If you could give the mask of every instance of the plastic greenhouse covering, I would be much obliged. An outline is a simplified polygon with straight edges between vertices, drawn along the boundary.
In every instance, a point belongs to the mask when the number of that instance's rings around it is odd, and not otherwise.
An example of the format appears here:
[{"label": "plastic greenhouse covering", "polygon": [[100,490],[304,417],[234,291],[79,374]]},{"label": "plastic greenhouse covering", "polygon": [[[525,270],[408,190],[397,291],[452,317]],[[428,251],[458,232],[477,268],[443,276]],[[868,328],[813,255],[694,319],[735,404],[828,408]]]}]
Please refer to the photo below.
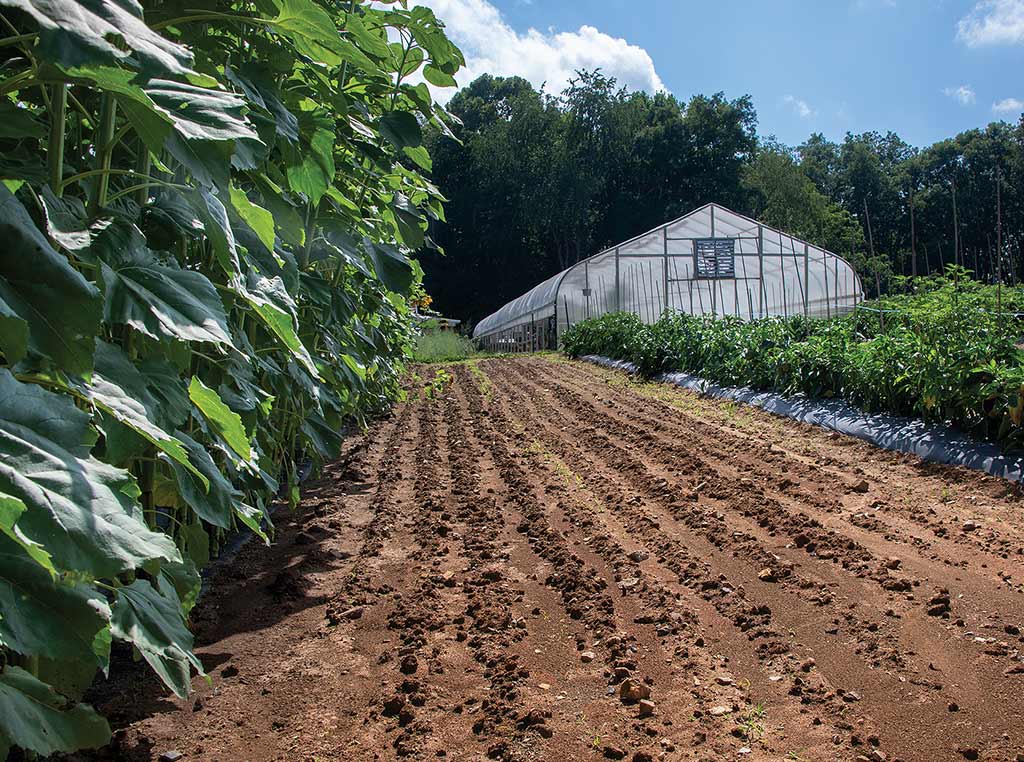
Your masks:
[{"label": "plastic greenhouse covering", "polygon": [[490,349],[527,350],[555,347],[562,332],[580,320],[615,311],[633,312],[647,322],[655,322],[666,309],[694,314],[735,315],[745,319],[775,316],[827,317],[849,313],[863,297],[861,280],[844,258],[716,204],[708,204],[678,219],[605,250],[558,273],[479,322],[473,336]]}]

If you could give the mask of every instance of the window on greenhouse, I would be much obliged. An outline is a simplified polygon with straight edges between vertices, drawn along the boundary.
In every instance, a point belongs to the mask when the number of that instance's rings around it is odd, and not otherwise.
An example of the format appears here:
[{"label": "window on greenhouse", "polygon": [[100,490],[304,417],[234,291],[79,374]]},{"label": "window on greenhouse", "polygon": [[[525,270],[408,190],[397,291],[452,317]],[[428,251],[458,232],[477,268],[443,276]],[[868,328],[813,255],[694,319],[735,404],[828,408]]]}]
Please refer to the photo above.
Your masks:
[{"label": "window on greenhouse", "polygon": [[694,239],[695,269],[696,277],[701,279],[735,278],[735,239],[729,238]]}]

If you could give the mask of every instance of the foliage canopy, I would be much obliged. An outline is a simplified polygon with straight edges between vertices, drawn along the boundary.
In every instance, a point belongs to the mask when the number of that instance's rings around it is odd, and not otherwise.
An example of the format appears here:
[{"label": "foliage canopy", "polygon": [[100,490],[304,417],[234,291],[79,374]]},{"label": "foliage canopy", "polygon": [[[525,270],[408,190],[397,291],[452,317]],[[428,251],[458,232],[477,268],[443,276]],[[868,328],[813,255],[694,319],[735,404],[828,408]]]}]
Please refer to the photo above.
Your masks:
[{"label": "foliage canopy", "polygon": [[44,754],[103,744],[110,730],[64,677],[108,669],[112,641],[130,643],[175,694],[187,694],[193,670],[202,673],[185,621],[199,591],[199,572],[229,530],[242,526],[268,537],[270,503],[278,493],[297,501],[299,468],[337,454],[344,422],[381,408],[393,398],[413,334],[407,298],[420,290],[421,270],[407,255],[424,244],[428,218],[442,217],[442,195],[423,174],[431,165],[422,130],[448,133],[453,121],[421,81],[448,82],[464,62],[430,9],[402,4],[315,0],[140,2],[136,0],[0,0],[0,19],[10,35],[0,41],[0,231],[5,241],[0,272],[0,757],[12,746]]}]

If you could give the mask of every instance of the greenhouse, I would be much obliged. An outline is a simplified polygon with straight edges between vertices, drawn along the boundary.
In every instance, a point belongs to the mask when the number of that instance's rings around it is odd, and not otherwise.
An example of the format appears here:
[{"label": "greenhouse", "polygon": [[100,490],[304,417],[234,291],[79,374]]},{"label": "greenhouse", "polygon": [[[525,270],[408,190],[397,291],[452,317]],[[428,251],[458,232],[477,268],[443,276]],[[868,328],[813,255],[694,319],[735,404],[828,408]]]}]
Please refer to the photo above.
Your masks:
[{"label": "greenhouse", "polygon": [[684,216],[596,254],[547,279],[478,323],[473,335],[487,350],[528,351],[557,347],[559,336],[574,323],[610,312],[632,312],[647,322],[655,322],[666,309],[694,314],[735,315],[747,320],[770,316],[830,317],[851,311],[863,297],[861,282],[853,267],[840,256],[716,204],[708,204]]}]

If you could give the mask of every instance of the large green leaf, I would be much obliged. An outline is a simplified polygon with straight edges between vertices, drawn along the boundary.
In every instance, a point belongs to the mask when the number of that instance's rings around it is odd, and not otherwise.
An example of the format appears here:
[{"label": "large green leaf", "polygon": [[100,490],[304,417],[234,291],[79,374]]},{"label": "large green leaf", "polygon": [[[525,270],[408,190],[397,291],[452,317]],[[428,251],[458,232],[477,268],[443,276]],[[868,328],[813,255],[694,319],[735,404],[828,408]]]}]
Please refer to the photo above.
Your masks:
[{"label": "large green leaf", "polygon": [[207,237],[221,267],[230,280],[237,280],[240,272],[240,264],[234,236],[225,205],[215,193],[204,188],[187,195],[189,202],[202,222]]},{"label": "large green leaf", "polygon": [[244,100],[224,90],[199,87],[176,81],[154,79],[147,82],[142,89],[158,108],[169,117],[178,133],[185,139],[215,141],[244,140],[261,144],[257,134],[245,116],[246,105]]},{"label": "large green leaf", "polygon": [[130,585],[118,589],[111,616],[111,630],[115,638],[132,644],[160,677],[179,697],[187,697],[190,691],[191,676],[190,665],[201,675],[205,674],[201,663],[193,652],[193,638],[184,623],[181,603],[173,586],[169,585],[157,590],[147,580],[138,579]]},{"label": "large green leaf", "polygon": [[323,8],[311,0],[273,0],[279,15],[270,22],[273,29],[290,40],[297,51],[317,62],[333,66],[341,63],[344,50],[340,36],[331,18]]},{"label": "large green leaf", "polygon": [[335,136],[331,130],[319,124],[322,120],[308,132],[302,135],[301,145],[288,151],[289,157],[289,164],[287,168],[287,177],[290,188],[295,192],[305,194],[311,203],[316,204],[323,197],[334,178],[335,168],[333,153]]},{"label": "large green leaf", "polygon": [[3,613],[0,623],[0,644],[21,654],[76,661],[87,661],[105,670],[109,659],[111,637],[107,626],[110,616],[110,609],[105,598],[89,585],[56,581],[15,543],[0,535],[0,609]]},{"label": "large green leaf", "polygon": [[175,462],[170,463],[179,498],[187,505],[202,519],[215,526],[225,529],[229,528],[236,498],[236,493],[231,483],[214,461],[205,447],[184,433],[179,431],[177,435],[187,449],[192,461],[205,477],[205,484],[190,470]]},{"label": "large green leaf", "polygon": [[171,264],[161,264],[154,255],[143,247],[139,241],[141,233],[134,226],[129,230],[110,228],[101,235],[106,261],[102,263],[101,272],[105,290],[104,319],[111,324],[126,324],[155,339],[168,338],[233,346],[223,304],[214,286],[206,276],[193,270],[185,270]]},{"label": "large green leaf", "polygon": [[146,391],[157,401],[154,421],[165,430],[172,430],[186,421],[191,409],[187,394],[187,388],[176,367],[163,359],[149,358],[138,364],[138,370],[145,380]]},{"label": "large green leaf", "polygon": [[390,208],[394,216],[402,242],[408,247],[413,250],[421,248],[424,244],[425,234],[421,225],[423,221],[422,216],[406,195],[399,193],[395,193]]},{"label": "large green leaf", "polygon": [[170,536],[149,530],[136,514],[138,489],[130,474],[92,458],[89,453],[96,436],[89,431],[89,416],[77,408],[69,397],[49,392],[38,386],[20,383],[5,369],[0,369],[0,490],[24,503],[27,509],[16,523],[26,539],[44,546],[58,571],[73,570],[106,579],[154,560],[180,561],[180,557]]},{"label": "large green leaf", "polygon": [[274,81],[274,74],[256,64],[244,64],[239,67],[227,67],[224,72],[230,80],[243,90],[249,101],[265,109],[273,117],[275,131],[278,136],[293,143],[299,140],[299,129],[297,117],[290,111],[282,100],[282,95]]},{"label": "large green leaf", "polygon": [[0,349],[7,364],[14,365],[26,356],[28,348],[29,334],[28,322],[22,317],[9,305],[3,301],[2,290],[0,290]]},{"label": "large green leaf", "polygon": [[21,500],[5,493],[0,493],[0,531],[22,548],[26,555],[49,573],[51,577],[56,578],[56,570],[49,554],[41,544],[34,542],[24,535],[17,522],[27,509],[25,503]]},{"label": "large green leaf", "polygon": [[407,293],[414,280],[414,271],[410,262],[396,247],[386,244],[377,243],[367,240],[363,245],[370,253],[370,257],[376,274],[382,283],[391,291],[402,294]]},{"label": "large green leaf", "polygon": [[59,246],[71,252],[78,252],[88,248],[92,240],[93,234],[102,230],[110,223],[109,219],[101,219],[90,221],[82,201],[74,197],[57,197],[47,185],[40,195],[45,212],[47,234]]},{"label": "large green leaf", "polygon": [[163,37],[144,23],[142,6],[134,0],[0,0],[0,5],[16,8],[31,16],[40,27],[39,55],[43,60],[67,67],[98,65],[128,65],[147,72],[181,74],[191,73],[192,55],[187,48]]},{"label": "large green leaf", "polygon": [[290,352],[294,358],[303,364],[314,377],[319,374],[311,356],[299,337],[297,331],[296,308],[280,277],[266,278],[250,270],[245,280],[244,285],[240,290],[243,297],[253,308],[262,321]]},{"label": "large green leaf", "polygon": [[5,97],[0,99],[0,137],[18,139],[26,137],[42,138],[46,133],[46,129],[42,123],[38,121],[29,109],[17,105]]},{"label": "large green leaf", "polygon": [[201,480],[205,482],[205,478],[191,463],[182,442],[162,429],[155,421],[163,417],[158,399],[150,393],[146,379],[121,349],[109,343],[96,340],[95,371],[88,381],[75,384],[94,404],[150,442],[180,464],[190,470]]},{"label": "large green leaf", "polygon": [[158,584],[161,591],[168,591],[173,590],[180,603],[182,614],[186,618],[197,601],[202,588],[202,580],[197,565],[189,556],[182,563],[166,564],[161,565]]},{"label": "large green leaf", "polygon": [[257,508],[244,504],[237,504],[235,511],[236,517],[246,525],[251,531],[262,539],[269,545],[269,539],[263,527],[263,523],[266,517],[265,513]]},{"label": "large green leaf", "polygon": [[391,111],[382,115],[378,121],[378,127],[382,135],[398,149],[409,147],[414,148],[422,144],[422,131],[418,121],[413,113],[402,111]]},{"label": "large green leaf", "polygon": [[301,429],[309,444],[321,459],[325,460],[338,457],[343,439],[340,431],[337,427],[330,425],[324,417],[318,413],[314,412],[305,419],[301,425]]},{"label": "large green leaf", "polygon": [[84,704],[75,704],[56,693],[52,688],[21,668],[7,664],[0,676],[0,752],[5,752],[13,745],[47,756],[59,752],[71,752],[79,749],[101,747],[109,741],[110,731],[108,723],[90,707]]},{"label": "large green leaf", "polygon": [[251,445],[240,417],[226,405],[215,390],[208,387],[197,377],[193,377],[189,386],[189,397],[215,433],[242,459],[248,461],[252,456]]},{"label": "large green leaf", "polygon": [[274,218],[271,212],[252,202],[242,190],[232,186],[230,190],[231,203],[235,211],[241,218],[256,234],[267,250],[273,252],[275,245]]},{"label": "large green leaf", "polygon": [[3,331],[5,353],[10,347],[16,355],[21,348],[22,329],[14,316],[22,318],[28,324],[28,347],[39,354],[50,358],[64,370],[76,374],[88,372],[92,366],[93,338],[99,331],[101,302],[98,290],[70,266],[66,258],[55,251],[19,201],[4,187],[0,185],[0,238],[4,243],[4,255],[0,257],[0,302],[5,305],[0,312],[5,318],[0,327]]}]

